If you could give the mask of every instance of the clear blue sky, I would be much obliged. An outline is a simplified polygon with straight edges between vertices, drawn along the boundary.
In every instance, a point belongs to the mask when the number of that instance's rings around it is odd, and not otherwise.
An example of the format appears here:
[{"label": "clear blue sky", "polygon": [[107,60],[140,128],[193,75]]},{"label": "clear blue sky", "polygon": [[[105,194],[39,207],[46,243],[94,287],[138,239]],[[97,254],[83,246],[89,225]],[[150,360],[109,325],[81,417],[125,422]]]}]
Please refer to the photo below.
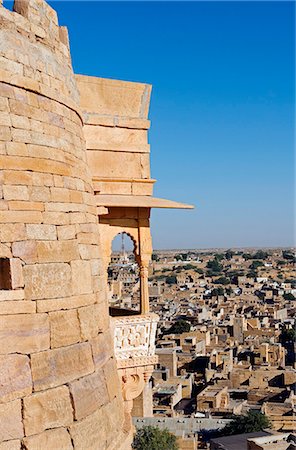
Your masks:
[{"label": "clear blue sky", "polygon": [[152,125],[150,132],[152,175],[157,181],[154,195],[195,204],[195,211],[154,210],[152,214],[152,234],[155,248],[190,248],[254,246],[293,246],[294,128],[294,13],[295,5],[291,2],[131,2],[56,2],[49,2],[58,11],[60,24],[68,25],[74,69],[77,73],[151,83],[153,87],[150,114]]}]

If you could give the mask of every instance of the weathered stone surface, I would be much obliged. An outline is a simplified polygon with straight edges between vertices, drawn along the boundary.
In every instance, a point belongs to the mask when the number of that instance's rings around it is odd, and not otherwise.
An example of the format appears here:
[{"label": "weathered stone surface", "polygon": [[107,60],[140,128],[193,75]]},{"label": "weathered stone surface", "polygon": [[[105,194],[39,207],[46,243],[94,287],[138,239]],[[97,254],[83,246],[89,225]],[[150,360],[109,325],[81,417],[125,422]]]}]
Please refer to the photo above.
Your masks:
[{"label": "weathered stone surface", "polygon": [[90,343],[79,343],[70,346],[38,353],[32,355],[31,360],[31,366],[33,382],[35,391],[39,391],[60,385],[74,380],[88,374],[92,373],[94,370],[94,366],[91,351]]},{"label": "weathered stone surface", "polygon": [[37,300],[37,312],[47,312],[51,311],[71,309],[89,305],[96,303],[96,294],[87,294],[85,295],[81,295],[58,299],[42,300]]},{"label": "weathered stone surface", "polygon": [[16,352],[21,353],[28,353],[26,354],[48,349],[50,346],[50,339],[49,322],[47,314],[23,314],[19,315],[15,315],[1,316],[0,323],[0,354],[7,354]]},{"label": "weathered stone surface", "polygon": [[92,284],[91,265],[90,261],[85,261],[77,260],[71,262],[72,276],[72,281],[73,291],[77,294],[88,294],[92,292]]},{"label": "weathered stone surface", "polygon": [[80,327],[77,312],[77,310],[73,309],[75,310],[53,312],[49,313],[50,326],[51,340],[51,348],[55,348],[64,346],[76,343],[80,341]]},{"label": "weathered stone surface", "polygon": [[14,257],[18,257],[28,264],[37,262],[37,249],[36,242],[34,241],[17,241],[19,242],[14,242],[12,245],[12,252]]},{"label": "weathered stone surface", "polygon": [[21,410],[21,400],[15,400],[8,403],[0,404],[0,442],[6,440],[22,438],[23,436],[23,430]]},{"label": "weathered stone surface", "polygon": [[[0,211],[0,222],[5,223],[40,223],[42,220],[42,215],[40,211]],[[1,166],[1,161],[0,164]]]},{"label": "weathered stone surface", "polygon": [[[0,304],[0,315],[21,314],[31,314],[36,312],[36,302],[32,301],[1,301]],[[17,291],[12,291],[15,292]]]},{"label": "weathered stone surface", "polygon": [[70,388],[73,400],[75,419],[79,420],[85,417],[94,412],[109,401],[109,398],[106,386],[106,382],[103,371],[100,370],[92,374],[82,378],[70,384]]},{"label": "weathered stone surface", "polygon": [[74,239],[76,235],[76,226],[74,225],[61,225],[63,226],[58,226],[57,229],[58,238],[59,240],[63,240]]},{"label": "weathered stone surface", "polygon": [[117,371],[116,363],[114,359],[112,357],[103,367],[104,374],[107,381],[107,388],[110,400],[119,395],[121,393]]},{"label": "weathered stone surface", "polygon": [[76,240],[69,240],[65,241],[59,241],[37,242],[37,250],[38,258],[39,262],[43,263],[48,262],[66,262],[74,260],[79,258],[78,246]]},{"label": "weathered stone surface", "polygon": [[[48,430],[43,432],[43,433],[28,437],[23,440],[26,450],[73,450],[73,445],[72,447],[71,439],[69,434],[65,428],[58,428],[56,429]],[[12,450],[10,449],[6,448],[8,450]]]},{"label": "weathered stone surface", "polygon": [[26,238],[25,225],[21,223],[20,223],[12,225],[10,224],[1,224],[0,231],[0,238],[1,242],[14,242],[23,240]]},{"label": "weathered stone surface", "polygon": [[21,441],[19,440],[11,440],[4,442],[0,443],[0,450],[21,450]]},{"label": "weathered stone surface", "polygon": [[10,355],[0,356],[0,403],[7,402],[23,396],[28,395],[32,392],[32,382],[29,358],[23,355],[13,354],[15,355]]},{"label": "weathered stone surface", "polygon": [[24,290],[22,289],[18,289],[16,290],[0,290],[0,302],[3,301],[14,301],[23,300],[24,298]]},{"label": "weathered stone surface", "polygon": [[47,391],[34,394],[28,397],[24,398],[24,408],[23,412],[24,416],[24,427],[26,436],[39,433],[49,428],[61,427],[70,425],[73,421],[73,415],[69,391],[66,386],[61,386]]},{"label": "weathered stone surface", "polygon": [[78,310],[79,319],[81,327],[81,332],[83,339],[91,339],[98,335],[98,333],[106,330],[109,324],[109,317],[103,313],[103,309],[101,304],[96,304],[84,307]]},{"label": "weathered stone surface", "polygon": [[72,438],[75,450],[92,450],[105,449],[106,447],[107,436],[105,423],[106,419],[102,413],[102,410],[97,410],[96,412],[88,416],[84,419],[78,422],[75,422],[70,428],[70,434]]},{"label": "weathered stone surface", "polygon": [[[116,448],[129,449],[130,447],[130,443],[126,446],[121,447],[122,445],[122,440],[118,439],[117,443],[114,439],[114,435],[120,436],[120,432],[123,428],[124,416],[124,406],[121,395],[117,396],[107,404],[102,407],[102,411],[105,417],[105,422],[107,438],[107,447],[108,449],[110,444],[115,450]],[[114,410],[116,410],[118,414],[114,415]],[[116,442],[114,446],[114,441]]]},{"label": "weathered stone surface", "polygon": [[11,253],[10,246],[8,244],[4,244],[0,243],[0,257],[3,258],[10,258],[12,256]]},{"label": "weathered stone surface", "polygon": [[27,231],[27,235],[29,239],[40,240],[56,240],[57,238],[56,228],[54,225],[40,224],[28,224],[26,227]]},{"label": "weathered stone surface", "polygon": [[96,368],[97,369],[103,366],[108,360],[113,353],[113,341],[111,336],[110,331],[104,333],[100,333],[94,338],[90,341],[92,349],[94,363]]},{"label": "weathered stone surface", "polygon": [[26,284],[25,287],[26,297],[29,299],[40,299],[64,297],[70,296],[72,291],[71,278],[71,269],[68,263],[53,263],[51,264],[44,264],[32,265],[24,267],[24,275]]},{"label": "weathered stone surface", "polygon": [[9,200],[27,200],[29,199],[28,188],[23,186],[12,186],[4,185],[3,188],[4,199]]},{"label": "weathered stone surface", "polygon": [[24,286],[24,283],[22,265],[21,260],[17,258],[12,258],[10,261],[11,284],[13,290],[14,289],[19,288]]}]

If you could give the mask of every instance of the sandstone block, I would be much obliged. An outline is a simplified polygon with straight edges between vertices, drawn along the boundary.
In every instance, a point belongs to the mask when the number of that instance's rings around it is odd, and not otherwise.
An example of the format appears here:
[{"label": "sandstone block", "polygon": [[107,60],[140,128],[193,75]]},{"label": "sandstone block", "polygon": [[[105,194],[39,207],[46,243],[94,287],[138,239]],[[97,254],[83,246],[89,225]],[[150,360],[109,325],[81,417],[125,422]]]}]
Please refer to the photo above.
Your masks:
[{"label": "sandstone block", "polygon": [[88,416],[84,419],[78,422],[74,422],[74,423],[70,428],[70,434],[72,438],[74,445],[75,450],[98,450],[99,448],[104,449],[106,448],[106,441],[107,439],[105,423],[106,419],[100,410],[97,410],[96,412]]},{"label": "sandstone block", "polygon": [[44,352],[33,354],[31,358],[32,377],[35,391],[46,389],[60,385],[74,380],[88,374],[92,373],[94,370],[90,344],[86,343],[81,343],[58,349],[49,350]]},{"label": "sandstone block", "polygon": [[68,189],[64,188],[51,187],[51,201],[56,202],[69,202],[70,200],[70,194]]},{"label": "sandstone block", "polygon": [[24,417],[24,427],[26,436],[39,433],[49,428],[55,428],[70,425],[73,421],[73,415],[69,391],[66,386],[61,386],[47,391],[34,394],[23,399],[24,407],[23,411]]},{"label": "sandstone block", "polygon": [[26,226],[28,238],[34,240],[56,240],[57,238],[56,228],[54,225],[40,224],[29,224]]},{"label": "sandstone block", "polygon": [[32,382],[29,358],[23,355],[14,354],[10,355],[0,356],[0,403],[11,401],[24,396],[29,395],[32,391]]},{"label": "sandstone block", "polygon": [[58,225],[65,225],[69,224],[70,220],[69,215],[66,213],[46,212],[44,212],[43,215],[43,223],[46,223]]},{"label": "sandstone block", "polygon": [[68,311],[63,311],[51,312],[49,315],[50,324],[51,342],[51,348],[61,347],[76,343],[80,341],[80,326],[77,313],[77,310],[70,310]]},{"label": "sandstone block", "polygon": [[9,107],[7,98],[2,97],[0,100],[0,111],[7,112],[9,111]]},{"label": "sandstone block", "polygon": [[58,239],[60,240],[64,240],[75,239],[76,233],[76,226],[74,225],[65,225],[63,226],[59,226],[57,227],[57,231]]},{"label": "sandstone block", "polygon": [[71,190],[70,193],[70,202],[77,203],[83,203],[84,201],[83,194],[80,192],[75,190]]},{"label": "sandstone block", "polygon": [[71,262],[72,275],[73,291],[76,294],[87,294],[92,293],[92,283],[91,266],[90,261],[85,261],[77,260]]},{"label": "sandstone block", "polygon": [[[24,116],[17,115],[11,114],[11,118],[12,126],[16,128],[19,128],[29,130],[30,128],[30,122],[28,118]],[[27,152],[23,154],[22,153],[19,155],[27,155]],[[16,154],[20,154],[18,153],[13,153]]]},{"label": "sandstone block", "polygon": [[23,272],[21,260],[18,258],[11,258],[10,261],[11,282],[12,289],[16,289],[24,286]]},{"label": "sandstone block", "polygon": [[3,142],[10,141],[11,139],[11,131],[10,127],[5,126],[1,126],[0,131],[0,141],[5,141]]},{"label": "sandstone block", "polygon": [[10,210],[27,211],[44,211],[44,204],[41,202],[18,201],[9,201],[8,204]]},{"label": "sandstone block", "polygon": [[59,310],[66,309],[71,309],[89,305],[96,303],[96,294],[86,294],[84,295],[72,296],[65,298],[54,299],[37,301],[37,312],[46,312]]},{"label": "sandstone block", "polygon": [[100,275],[100,274],[102,270],[102,262],[100,260],[96,259],[91,261],[92,275],[96,276]]},{"label": "sandstone block", "polygon": [[0,353],[3,354],[16,353],[14,352],[23,353],[31,353],[41,351],[49,348],[50,344],[49,322],[47,314],[24,314],[18,315],[1,316],[0,323]]},{"label": "sandstone block", "polygon": [[28,188],[24,186],[16,186],[4,185],[3,188],[4,199],[7,200],[29,200]]},{"label": "sandstone block", "polygon": [[0,450],[21,450],[21,441],[19,440],[10,440],[8,441],[7,441],[0,443]]},{"label": "sandstone block", "polygon": [[23,289],[19,289],[17,290],[0,290],[0,302],[5,301],[14,301],[23,300],[24,298],[24,291]]},{"label": "sandstone block", "polygon": [[105,378],[107,381],[107,388],[109,396],[111,400],[115,397],[121,395],[119,380],[117,372],[117,368],[115,360],[112,357],[103,367],[104,375],[105,373]]},{"label": "sandstone block", "polygon": [[[32,174],[29,172],[22,171],[18,170],[5,170],[3,174],[5,184],[18,185],[25,185],[30,186],[32,183]],[[16,145],[24,145],[26,144],[13,143]]]},{"label": "sandstone block", "polygon": [[[74,450],[71,443],[71,439],[69,434],[65,428],[58,428],[56,429],[48,430],[43,432],[43,433],[28,437],[24,438],[24,443],[26,450],[70,450]],[[7,450],[15,450],[13,449],[7,448]],[[58,449],[57,448],[57,442],[58,444]]]},{"label": "sandstone block", "polygon": [[0,304],[0,315],[22,314],[32,314],[36,312],[36,302],[30,301],[1,301]]},{"label": "sandstone block", "polygon": [[16,241],[18,242],[13,242],[12,247],[12,252],[14,257],[18,257],[19,258],[28,264],[37,262],[37,249],[36,242],[32,241]]},{"label": "sandstone block", "polygon": [[96,370],[97,369],[103,366],[114,352],[113,347],[113,343],[111,335],[109,330],[104,333],[100,333],[94,338],[90,342],[92,349],[93,358]]},{"label": "sandstone block", "polygon": [[39,262],[66,262],[74,260],[79,259],[78,246],[76,240],[69,240],[65,241],[59,241],[37,242],[37,250],[38,258]]},{"label": "sandstone block", "polygon": [[40,211],[0,211],[0,223],[38,223],[42,222],[42,215]]},{"label": "sandstone block", "polygon": [[[6,145],[7,154],[10,155],[16,155],[23,156],[27,156],[28,152],[26,144],[17,142],[7,142]],[[19,183],[14,183],[17,184],[21,184]]]},{"label": "sandstone block", "polygon": [[70,218],[70,223],[73,224],[78,224],[87,222],[85,213],[79,212],[73,212],[69,214]]},{"label": "sandstone block", "polygon": [[106,315],[104,310],[107,310],[107,305],[101,304],[96,304],[80,308],[78,311],[79,318],[81,329],[81,334],[83,339],[88,340],[93,338],[97,336],[99,332],[105,331],[109,325],[109,318],[108,314]]},{"label": "sandstone block", "polygon": [[3,258],[11,258],[11,252],[9,244],[4,244],[0,243],[0,257]]},{"label": "sandstone block", "polygon": [[[47,187],[53,186],[54,182],[53,180],[53,176],[49,173],[34,173],[32,174],[33,180],[32,184],[35,186],[38,186],[45,189],[34,190],[33,188],[31,192],[35,195],[40,196],[44,198],[49,198],[49,192],[50,192]],[[46,201],[48,200],[43,200]]]},{"label": "sandstone block", "polygon": [[64,297],[71,295],[71,269],[69,265],[65,263],[56,263],[52,264],[43,264],[26,266],[23,268],[25,280],[25,286],[26,298],[31,299],[42,299]]},{"label": "sandstone block", "polygon": [[79,252],[82,259],[96,259],[98,256],[98,247],[97,245],[79,244]]},{"label": "sandstone block", "polygon": [[[124,410],[123,403],[121,395],[116,397],[110,402],[102,407],[102,413],[105,417],[105,421],[104,419],[107,435],[107,449],[111,443],[111,448],[114,450],[122,446],[122,437],[120,437],[120,433],[124,428],[123,424],[124,422]],[[127,447],[123,446],[123,448],[130,449],[130,442],[125,446]],[[114,440],[115,433],[119,437]],[[115,440],[115,445],[113,444]],[[116,414],[113,412],[116,411]]]},{"label": "sandstone block", "polygon": [[73,400],[75,419],[79,420],[93,413],[103,405],[109,401],[109,398],[106,386],[106,381],[104,375],[102,371],[97,371],[97,372],[82,378],[70,384],[70,388]]},{"label": "sandstone block", "polygon": [[0,424],[0,442],[3,441],[13,439],[18,439],[23,437],[23,430],[21,410],[21,400],[16,400],[4,404],[0,404],[0,415],[1,419]]},{"label": "sandstone block", "polygon": [[48,187],[42,186],[33,186],[29,188],[29,192],[30,198],[32,201],[37,201],[46,202],[50,201],[50,190]]},{"label": "sandstone block", "polygon": [[78,242],[81,244],[98,244],[98,235],[95,233],[78,233],[77,236]]}]

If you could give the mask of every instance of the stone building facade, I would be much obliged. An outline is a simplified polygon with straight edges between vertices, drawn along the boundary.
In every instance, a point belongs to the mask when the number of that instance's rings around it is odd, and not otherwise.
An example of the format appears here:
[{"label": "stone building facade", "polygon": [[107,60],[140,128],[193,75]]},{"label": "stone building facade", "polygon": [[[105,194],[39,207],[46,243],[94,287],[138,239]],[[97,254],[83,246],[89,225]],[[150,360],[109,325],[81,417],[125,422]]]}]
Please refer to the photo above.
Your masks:
[{"label": "stone building facade", "polygon": [[[132,440],[131,411],[134,398],[141,394],[157,360],[153,350],[157,316],[149,313],[148,265],[152,250],[149,221],[151,207],[187,207],[152,197],[153,182],[150,178],[149,151],[147,139],[150,86],[74,75],[71,62],[67,29],[59,26],[56,12],[42,0],[15,0],[13,12],[0,5],[0,324],[0,450],[74,449],[81,450],[128,449]],[[120,232],[127,232],[133,238],[135,256],[140,268],[141,286],[141,314],[133,317],[125,314],[109,318],[107,299],[107,267],[110,259],[112,238]]]}]

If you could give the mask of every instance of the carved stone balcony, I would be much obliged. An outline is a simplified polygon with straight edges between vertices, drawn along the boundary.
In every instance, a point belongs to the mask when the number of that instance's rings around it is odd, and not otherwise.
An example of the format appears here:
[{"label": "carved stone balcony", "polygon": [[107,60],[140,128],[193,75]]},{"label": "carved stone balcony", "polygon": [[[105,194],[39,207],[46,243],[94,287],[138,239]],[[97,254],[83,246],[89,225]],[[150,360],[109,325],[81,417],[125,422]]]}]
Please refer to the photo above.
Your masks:
[{"label": "carved stone balcony", "polygon": [[114,350],[118,369],[132,367],[144,366],[149,365],[153,365],[157,363],[157,357],[155,354],[155,339],[157,323],[159,319],[157,315],[152,313],[141,315],[133,315],[116,317],[112,317],[112,321],[114,332]]},{"label": "carved stone balcony", "polygon": [[157,323],[159,319],[157,315],[152,313],[140,315],[129,315],[117,317],[111,317],[112,326],[114,334],[114,348],[117,364],[118,374],[122,384],[122,392],[124,401],[125,417],[125,431],[129,432],[132,427],[131,416],[131,412],[133,405],[133,400],[140,395],[144,388],[146,382],[148,381],[152,374],[154,366],[157,362],[158,358],[155,354],[155,339]]}]

